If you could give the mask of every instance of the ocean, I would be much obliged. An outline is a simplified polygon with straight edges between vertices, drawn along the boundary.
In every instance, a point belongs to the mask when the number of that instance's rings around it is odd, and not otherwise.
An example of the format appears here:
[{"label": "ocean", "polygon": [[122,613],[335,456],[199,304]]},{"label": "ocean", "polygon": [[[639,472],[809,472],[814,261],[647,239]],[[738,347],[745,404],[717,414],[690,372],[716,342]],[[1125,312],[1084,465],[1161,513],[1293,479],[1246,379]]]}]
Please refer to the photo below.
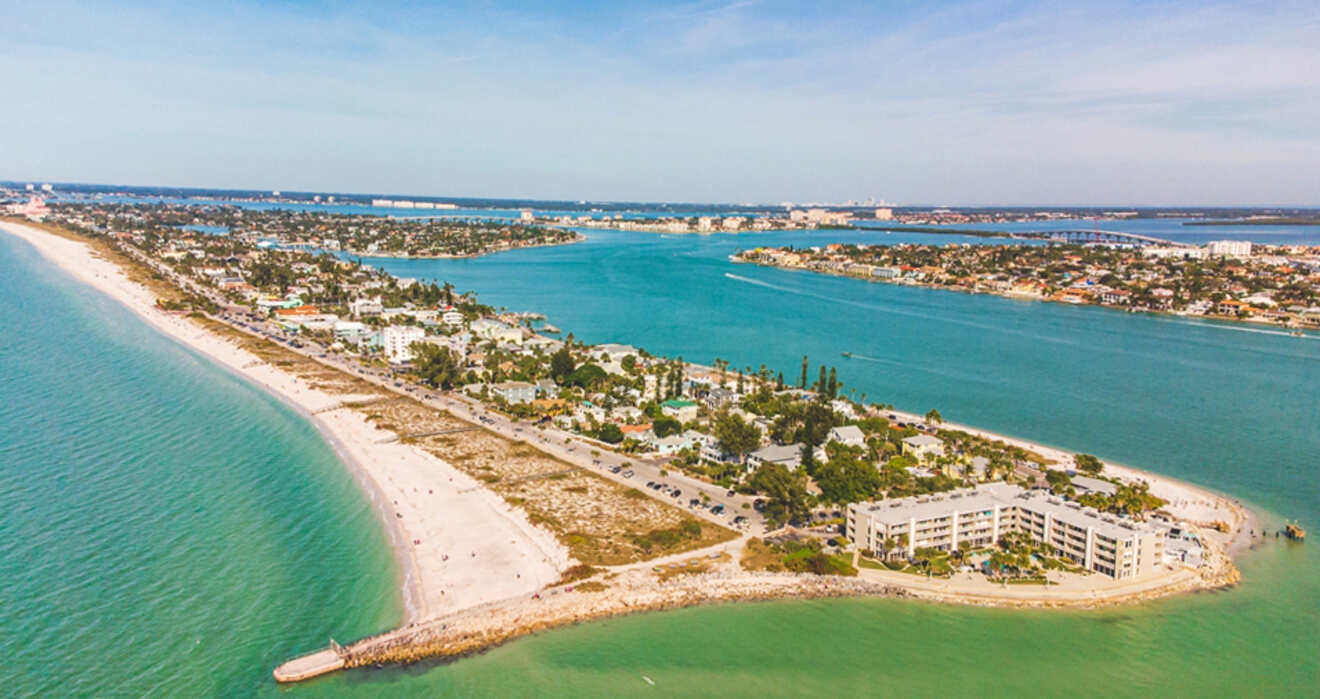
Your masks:
[{"label": "ocean", "polygon": [[[398,619],[400,602],[382,528],[349,476],[311,427],[276,401],[164,339],[108,300],[68,279],[16,239],[0,235],[0,326],[8,330],[0,356],[0,505],[5,511],[0,629],[10,657],[0,681],[21,693],[219,695],[275,694],[270,668],[291,654],[386,629]],[[949,237],[860,231],[701,237],[588,231],[582,244],[511,252],[473,260],[371,260],[400,276],[446,279],[498,306],[545,312],[553,323],[589,342],[619,341],[695,361],[772,368],[794,381],[802,359],[836,366],[848,392],[919,413],[937,407],[947,418],[1165,473],[1231,494],[1264,512],[1271,528],[1293,516],[1314,528],[1320,514],[1320,342],[1245,327],[887,285],[734,264],[725,258],[741,246],[913,240],[953,243]],[[1271,541],[1244,559],[1242,586],[1134,607],[1090,612],[996,610],[867,599],[720,605],[592,623],[538,635],[459,662],[338,674],[279,692],[315,696],[628,696],[659,692],[670,695],[791,696],[809,693],[1213,695],[1315,694],[1320,621],[1320,567],[1307,546]]]}]

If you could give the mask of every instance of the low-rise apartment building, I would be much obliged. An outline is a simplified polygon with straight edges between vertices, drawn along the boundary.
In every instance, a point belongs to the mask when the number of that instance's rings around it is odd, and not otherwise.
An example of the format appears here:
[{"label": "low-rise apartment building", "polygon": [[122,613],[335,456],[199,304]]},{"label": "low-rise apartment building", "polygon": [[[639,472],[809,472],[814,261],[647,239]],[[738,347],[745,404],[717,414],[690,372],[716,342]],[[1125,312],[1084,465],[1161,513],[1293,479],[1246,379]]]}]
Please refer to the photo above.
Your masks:
[{"label": "low-rise apartment building", "polygon": [[1137,577],[1153,571],[1163,558],[1164,535],[1153,527],[1125,518],[1101,513],[1042,491],[1029,491],[1015,485],[995,483],[972,488],[878,502],[855,503],[848,506],[847,537],[858,548],[875,551],[901,549],[911,558],[919,547],[951,552],[965,542],[975,549],[994,545],[1008,532],[1023,532],[1035,540],[1049,544],[1060,555],[1087,569],[1119,580]]}]

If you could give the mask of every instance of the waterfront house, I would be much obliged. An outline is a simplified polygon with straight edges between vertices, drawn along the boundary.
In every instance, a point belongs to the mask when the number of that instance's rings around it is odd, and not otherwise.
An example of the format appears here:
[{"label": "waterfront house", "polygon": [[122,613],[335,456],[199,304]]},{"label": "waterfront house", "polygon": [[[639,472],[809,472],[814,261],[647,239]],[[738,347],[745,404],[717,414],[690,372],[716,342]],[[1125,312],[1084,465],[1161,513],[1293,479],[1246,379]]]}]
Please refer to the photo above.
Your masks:
[{"label": "waterfront house", "polygon": [[1080,475],[1076,475],[1071,478],[1071,482],[1077,491],[1084,493],[1095,493],[1110,496],[1115,495],[1118,490],[1118,486],[1112,482]]}]

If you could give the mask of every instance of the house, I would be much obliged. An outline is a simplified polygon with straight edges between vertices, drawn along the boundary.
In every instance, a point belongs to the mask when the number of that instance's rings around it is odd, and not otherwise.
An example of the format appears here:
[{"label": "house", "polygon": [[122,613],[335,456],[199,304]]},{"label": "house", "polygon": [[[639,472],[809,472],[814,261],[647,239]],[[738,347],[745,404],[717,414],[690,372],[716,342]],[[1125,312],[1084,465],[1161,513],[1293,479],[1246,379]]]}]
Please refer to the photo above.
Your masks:
[{"label": "house", "polygon": [[827,435],[825,443],[836,442],[846,446],[859,447],[865,447],[865,437],[862,431],[856,425],[846,425],[832,428]]},{"label": "house", "polygon": [[902,439],[902,449],[904,454],[911,456],[920,461],[930,456],[942,456],[944,452],[943,442],[934,436],[923,434]]},{"label": "house", "polygon": [[594,347],[588,352],[593,356],[605,355],[605,361],[619,363],[626,356],[638,356],[638,351],[634,346],[612,343],[606,343]]},{"label": "house", "polygon": [[964,473],[965,477],[976,480],[985,480],[988,475],[990,467],[990,459],[983,456],[976,456],[968,460]]},{"label": "house", "polygon": [[532,383],[517,381],[496,383],[491,386],[491,393],[501,398],[508,404],[517,404],[530,403],[537,399],[537,387]]},{"label": "house", "polygon": [[1093,493],[1110,496],[1115,495],[1118,490],[1117,485],[1111,482],[1099,479],[1078,475],[1071,478],[1072,485],[1080,492],[1087,493]]},{"label": "house", "polygon": [[683,423],[691,422],[697,418],[698,406],[696,402],[684,400],[669,400],[662,403],[660,407],[663,413],[676,419]]},{"label": "house", "polygon": [[788,445],[770,445],[757,450],[748,455],[748,463],[749,469],[754,469],[764,465],[775,464],[783,465],[790,471],[795,471],[801,464],[801,458],[802,444],[796,443]]},{"label": "house", "polygon": [[463,316],[459,311],[455,310],[451,307],[444,310],[444,311],[440,316],[440,320],[447,325],[452,326],[457,326],[462,324],[463,320]]},{"label": "house", "polygon": [[624,424],[620,425],[620,429],[626,438],[631,438],[642,442],[646,442],[654,438],[651,423],[644,423],[640,424]]},{"label": "house", "polygon": [[1102,292],[1100,295],[1102,303],[1112,305],[1128,305],[1131,300],[1131,295],[1128,291],[1119,289],[1109,289]]},{"label": "house", "polygon": [[520,329],[511,327],[499,321],[483,318],[473,322],[470,327],[473,334],[479,338],[493,341],[497,344],[517,344],[521,342],[523,335]]},{"label": "house", "polygon": [[710,439],[706,434],[692,430],[687,430],[682,433],[661,438],[653,436],[648,442],[648,449],[661,455],[672,455],[684,449],[700,450]]},{"label": "house", "polygon": [[1215,308],[1215,312],[1222,315],[1236,315],[1240,313],[1249,314],[1251,309],[1249,305],[1240,301],[1230,299],[1219,302]]}]

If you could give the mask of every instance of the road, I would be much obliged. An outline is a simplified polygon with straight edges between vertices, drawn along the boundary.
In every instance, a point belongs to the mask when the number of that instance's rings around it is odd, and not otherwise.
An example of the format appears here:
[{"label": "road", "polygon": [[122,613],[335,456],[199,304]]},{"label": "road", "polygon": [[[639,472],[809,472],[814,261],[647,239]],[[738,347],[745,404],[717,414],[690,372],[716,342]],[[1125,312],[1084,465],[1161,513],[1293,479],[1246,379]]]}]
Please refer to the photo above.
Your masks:
[{"label": "road", "polygon": [[[650,497],[684,509],[701,518],[754,535],[762,535],[767,530],[763,516],[752,507],[753,497],[739,494],[675,471],[665,471],[665,462],[611,451],[604,445],[551,425],[539,425],[514,419],[484,407],[478,400],[452,392],[443,392],[421,384],[407,381],[395,371],[367,366],[354,357],[338,354],[325,346],[285,332],[244,306],[231,303],[214,290],[200,285],[128,247],[127,252],[168,278],[179,287],[210,300],[222,311],[211,316],[242,332],[279,343],[283,348],[330,367],[357,376],[391,392],[410,397],[432,408],[446,410],[455,417],[481,427],[508,439],[525,441],[552,456],[626,486],[636,488]],[[647,482],[657,484],[659,488],[648,487]],[[734,523],[737,517],[744,517],[745,521]],[[712,512],[720,505],[723,512]]]}]

